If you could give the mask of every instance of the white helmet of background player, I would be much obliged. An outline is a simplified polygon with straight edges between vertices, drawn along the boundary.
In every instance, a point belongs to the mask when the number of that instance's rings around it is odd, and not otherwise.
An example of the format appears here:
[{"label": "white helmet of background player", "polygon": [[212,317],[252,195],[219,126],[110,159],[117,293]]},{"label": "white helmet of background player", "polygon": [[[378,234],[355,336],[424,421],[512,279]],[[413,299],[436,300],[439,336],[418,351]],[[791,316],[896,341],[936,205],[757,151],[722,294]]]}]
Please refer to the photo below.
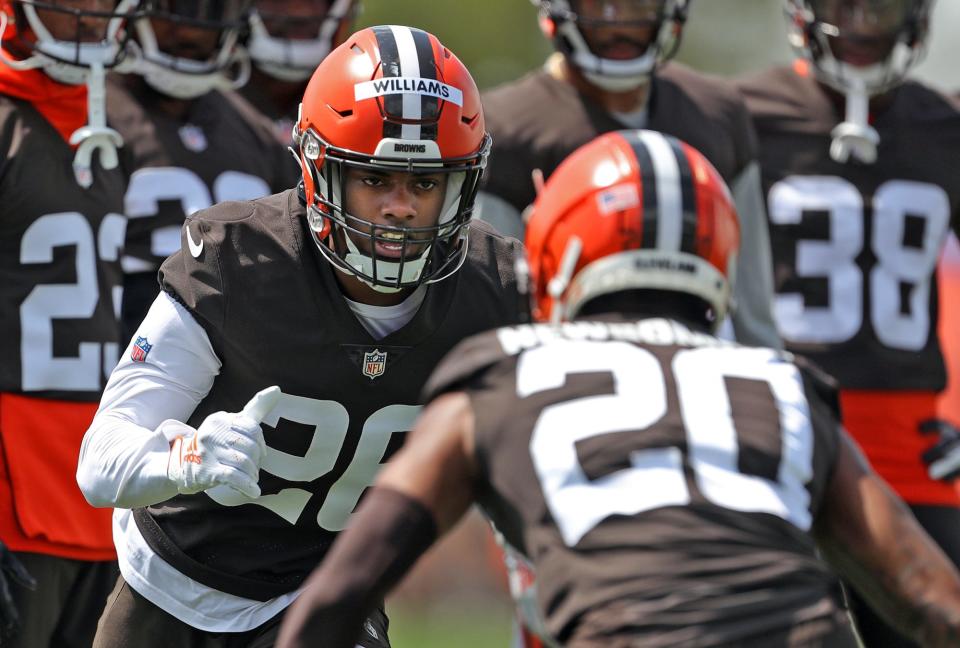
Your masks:
[{"label": "white helmet of background player", "polygon": [[812,63],[818,79],[841,92],[846,92],[854,82],[861,84],[869,95],[879,94],[900,83],[912,67],[921,60],[924,54],[933,0],[786,0],[786,10],[789,26],[789,42],[801,55]]},{"label": "white helmet of background player", "polygon": [[266,74],[280,80],[292,82],[306,81],[327,54],[346,37],[358,3],[353,0],[255,0],[250,14],[247,47],[253,64]]},{"label": "white helmet of background player", "polygon": [[223,89],[242,86],[249,76],[249,58],[237,42],[246,27],[251,0],[143,0],[140,13],[135,22],[135,37],[142,51],[137,70],[151,87],[164,94],[181,99],[193,99],[219,87]]},{"label": "white helmet of background player", "polygon": [[627,91],[647,83],[656,66],[671,57],[678,47],[683,24],[687,15],[689,0],[531,0],[540,10],[540,28],[558,50],[593,84],[608,91]]},{"label": "white helmet of background player", "polygon": [[[75,2],[68,6],[53,1],[3,0],[0,4],[0,32],[5,40],[2,55],[3,63],[16,69],[42,68],[47,75],[62,83],[74,85],[85,83],[93,65],[108,69],[118,64],[125,54],[125,23],[138,6],[138,0],[95,0],[79,3]],[[14,51],[22,51],[26,58],[12,59],[9,54]]]}]

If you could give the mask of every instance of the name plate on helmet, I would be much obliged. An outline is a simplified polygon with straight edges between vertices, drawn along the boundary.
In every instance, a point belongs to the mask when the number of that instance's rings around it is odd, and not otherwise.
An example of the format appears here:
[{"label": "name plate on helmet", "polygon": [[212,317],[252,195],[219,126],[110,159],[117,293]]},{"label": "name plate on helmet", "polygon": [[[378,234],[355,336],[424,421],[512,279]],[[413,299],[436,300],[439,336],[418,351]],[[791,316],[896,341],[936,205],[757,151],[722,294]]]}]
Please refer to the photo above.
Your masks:
[{"label": "name plate on helmet", "polygon": [[461,90],[437,80],[417,77],[388,77],[355,84],[355,101],[386,95],[397,94],[416,94],[435,97],[452,103],[459,106],[463,106],[463,94]]}]

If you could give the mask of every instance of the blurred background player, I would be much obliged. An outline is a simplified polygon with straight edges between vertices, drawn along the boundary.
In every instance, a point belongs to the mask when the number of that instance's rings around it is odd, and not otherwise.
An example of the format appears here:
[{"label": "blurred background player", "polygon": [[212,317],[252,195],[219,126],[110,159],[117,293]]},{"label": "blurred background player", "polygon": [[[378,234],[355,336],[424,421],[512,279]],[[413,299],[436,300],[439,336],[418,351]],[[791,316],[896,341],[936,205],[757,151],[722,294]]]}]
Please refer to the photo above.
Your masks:
[{"label": "blurred background player", "polygon": [[[0,158],[0,451],[0,540],[14,555],[3,552],[0,591],[4,616],[0,645],[27,648],[90,647],[97,620],[117,573],[108,512],[87,505],[73,477],[82,436],[92,419],[107,376],[117,362],[120,347],[119,298],[122,282],[120,263],[126,220],[122,215],[126,179],[117,163],[116,139],[105,134],[103,72],[122,60],[124,21],[137,4],[131,1],[91,0],[40,3],[4,0],[0,5]],[[80,153],[89,136],[106,136],[85,161]],[[24,586],[26,577],[12,566],[18,558],[36,581],[34,590]],[[12,574],[22,582],[6,581]]]},{"label": "blurred background player", "polygon": [[250,79],[241,89],[242,95],[260,112],[273,121],[277,138],[285,146],[290,146],[292,129],[297,119],[297,110],[312,73],[327,54],[344,40],[351,30],[351,24],[359,6],[358,0],[254,0],[249,19],[248,35],[246,44],[252,63]]},{"label": "blurred background player", "polygon": [[[547,178],[569,153],[599,134],[627,127],[652,129],[680,137],[704,153],[731,186],[741,220],[743,241],[739,260],[736,305],[731,316],[736,339],[743,343],[779,347],[779,342],[771,311],[772,285],[770,253],[756,157],[755,136],[741,98],[728,84],[675,63],[664,65],[678,47],[688,9],[688,0],[533,0],[540,9],[540,26],[556,50],[539,70],[487,92],[483,99],[489,127],[494,142],[481,196],[480,216],[505,233],[523,238],[521,213],[535,198],[535,185],[530,175],[537,169]],[[663,201],[680,200],[674,196],[662,196]]]},{"label": "blurred background player", "polygon": [[[513,275],[521,244],[472,219],[477,187],[490,145],[477,88],[467,68],[432,35],[414,28],[392,25],[366,29],[354,34],[320,63],[304,94],[296,140],[302,171],[301,186],[262,199],[224,203],[191,216],[182,228],[182,248],[160,267],[163,287],[125,356],[111,376],[100,409],[84,441],[77,475],[86,496],[98,506],[118,507],[114,522],[122,577],[98,627],[97,648],[169,646],[272,646],[283,612],[348,519],[379,468],[402,443],[420,409],[420,394],[430,372],[456,342],[489,327],[515,322],[519,295]],[[361,647],[389,647],[383,610],[372,613]],[[272,384],[281,388],[273,406],[243,408],[254,393]]]},{"label": "blurred background player", "polygon": [[160,290],[156,273],[163,259],[179,249],[183,220],[191,213],[223,201],[250,199],[270,194],[295,184],[297,167],[284,146],[275,140],[270,123],[230,88],[247,79],[250,63],[237,41],[248,19],[248,0],[216,2],[175,2],[171,0],[145,0],[132,30],[141,54],[136,73],[113,79],[108,90],[108,119],[127,141],[133,169],[124,207],[129,220],[123,265],[125,272],[123,310],[124,332],[128,340]]},{"label": "blurred background player", "polygon": [[[803,58],[792,67],[775,68],[744,79],[740,82],[758,132],[776,275],[775,316],[787,349],[809,356],[838,380],[845,424],[879,474],[911,505],[915,516],[955,563],[960,563],[960,498],[952,485],[920,458],[937,439],[920,433],[920,423],[936,416],[937,393],[945,387],[946,375],[937,333],[939,303],[935,267],[950,227],[960,228],[960,177],[955,171],[960,145],[960,113],[955,102],[927,86],[905,77],[923,54],[928,35],[932,0],[785,0],[791,42]],[[911,644],[898,638],[854,596],[854,611],[866,645],[889,647]]]},{"label": "blurred background player", "polygon": [[[839,424],[836,391],[820,370],[773,349],[738,346],[712,336],[718,318],[729,306],[738,240],[737,220],[728,189],[704,157],[684,143],[651,131],[623,131],[602,136],[578,150],[556,170],[534,205],[526,230],[535,319],[546,324],[497,329],[461,343],[433,374],[426,390],[432,399],[405,446],[384,471],[284,622],[279,648],[352,647],[364,616],[430,545],[477,500],[511,542],[533,560],[538,575],[539,603],[551,635],[562,645],[580,648],[607,646],[857,646],[832,571],[816,557],[816,545],[895,623],[929,645],[955,645],[960,639],[960,574],[917,524],[907,508],[872,471]],[[652,183],[682,193],[681,218],[667,205],[645,198]],[[664,145],[691,174],[678,177],[649,151]],[[679,226],[696,244],[687,249],[660,234]]]}]

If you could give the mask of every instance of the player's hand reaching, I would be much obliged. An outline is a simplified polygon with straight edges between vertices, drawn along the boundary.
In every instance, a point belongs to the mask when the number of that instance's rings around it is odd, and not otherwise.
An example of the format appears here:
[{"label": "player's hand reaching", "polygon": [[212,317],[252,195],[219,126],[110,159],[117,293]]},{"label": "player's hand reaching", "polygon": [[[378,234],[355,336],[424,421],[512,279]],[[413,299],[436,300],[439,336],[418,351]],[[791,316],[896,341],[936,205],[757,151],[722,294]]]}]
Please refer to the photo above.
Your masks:
[{"label": "player's hand reaching", "polygon": [[162,425],[174,425],[182,428],[182,433],[173,441],[168,462],[167,475],[182,494],[192,494],[220,485],[226,485],[251,498],[260,497],[259,470],[266,452],[266,447],[260,423],[275,405],[281,394],[279,387],[273,386],[258,392],[244,408],[242,412],[236,413],[221,411],[209,415],[197,430],[179,421],[165,421]]},{"label": "player's hand reaching", "polygon": [[922,458],[928,469],[928,473],[931,478],[936,480],[951,481],[960,476],[960,430],[949,422],[938,419],[930,419],[920,423],[919,429],[922,434],[939,434],[938,442],[922,454]]},{"label": "player's hand reaching", "polygon": [[18,633],[20,626],[20,617],[14,601],[11,589],[11,580],[32,590],[36,587],[36,582],[21,563],[7,547],[0,541],[0,645],[4,645]]}]

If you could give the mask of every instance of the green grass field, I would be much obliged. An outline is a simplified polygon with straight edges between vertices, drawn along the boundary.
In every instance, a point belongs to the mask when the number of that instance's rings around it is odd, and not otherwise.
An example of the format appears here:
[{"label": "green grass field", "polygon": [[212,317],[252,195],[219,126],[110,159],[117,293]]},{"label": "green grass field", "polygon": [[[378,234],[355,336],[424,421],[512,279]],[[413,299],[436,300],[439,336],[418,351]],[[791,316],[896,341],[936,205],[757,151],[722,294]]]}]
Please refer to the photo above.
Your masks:
[{"label": "green grass field", "polygon": [[404,605],[387,605],[387,611],[390,618],[390,636],[392,648],[506,648],[510,645],[511,613],[508,607],[489,604],[481,607],[473,606],[458,610],[449,604],[420,608]]}]

